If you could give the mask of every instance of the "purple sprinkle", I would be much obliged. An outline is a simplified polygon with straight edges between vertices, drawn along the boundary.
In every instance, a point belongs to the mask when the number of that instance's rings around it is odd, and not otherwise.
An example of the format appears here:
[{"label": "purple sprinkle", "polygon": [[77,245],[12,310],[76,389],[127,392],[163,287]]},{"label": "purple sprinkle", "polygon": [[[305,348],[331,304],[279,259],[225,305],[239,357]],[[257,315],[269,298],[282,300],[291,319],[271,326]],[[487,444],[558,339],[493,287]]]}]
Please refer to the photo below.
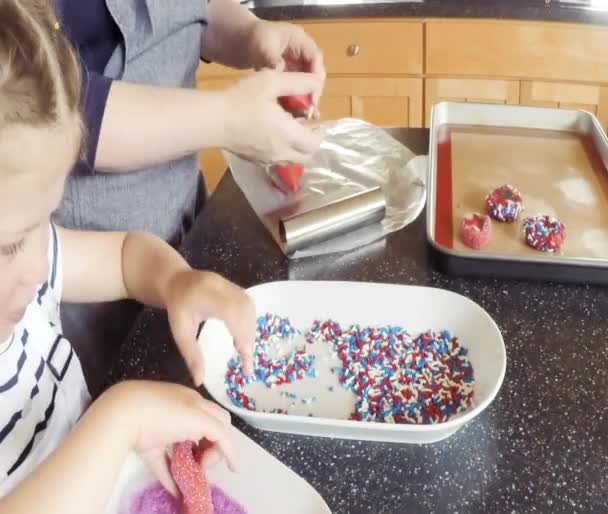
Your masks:
[{"label": "purple sprinkle", "polygon": [[234,500],[227,495],[222,489],[216,486],[212,486],[211,489],[212,501],[214,508],[214,514],[247,514],[244,508]]},{"label": "purple sprinkle", "polygon": [[[127,514],[182,514],[179,503],[159,482],[155,482],[136,495],[132,501]],[[214,509],[214,514],[246,514],[246,510],[238,503],[229,496],[219,487],[211,485],[211,491],[212,501]]]},{"label": "purple sprinkle", "polygon": [[166,490],[158,481],[145,489],[134,498],[129,509],[129,514],[180,514],[178,501],[170,494]]}]

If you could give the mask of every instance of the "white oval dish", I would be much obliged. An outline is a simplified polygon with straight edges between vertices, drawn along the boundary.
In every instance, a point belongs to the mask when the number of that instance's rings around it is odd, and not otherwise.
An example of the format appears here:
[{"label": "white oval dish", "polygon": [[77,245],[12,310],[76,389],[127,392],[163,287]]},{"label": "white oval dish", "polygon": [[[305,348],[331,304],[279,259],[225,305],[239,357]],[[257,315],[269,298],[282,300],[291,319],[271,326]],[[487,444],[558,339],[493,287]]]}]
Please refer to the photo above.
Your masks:
[{"label": "white oval dish", "polygon": [[[294,387],[297,392],[317,396],[320,400],[317,405],[307,407],[315,416],[255,412],[235,406],[227,396],[224,380],[228,360],[234,355],[232,339],[223,323],[213,319],[206,323],[199,337],[205,362],[205,388],[224,407],[257,428],[265,430],[326,437],[408,443],[432,443],[446,438],[477,416],[492,402],[501,387],[506,369],[506,353],[503,338],[495,322],[480,306],[463,296],[445,290],[426,287],[357,282],[297,281],[268,283],[251,288],[248,292],[254,301],[258,315],[270,313],[288,317],[295,327],[304,332],[315,320],[331,318],[344,326],[356,323],[368,325],[399,325],[414,333],[431,330],[448,330],[469,352],[468,356],[474,371],[474,406],[443,423],[423,425],[363,422],[346,419],[350,408],[345,399],[345,391],[327,394],[327,379],[322,376],[316,379],[304,379]],[[276,400],[277,388],[259,391],[256,400],[264,396]]]}]

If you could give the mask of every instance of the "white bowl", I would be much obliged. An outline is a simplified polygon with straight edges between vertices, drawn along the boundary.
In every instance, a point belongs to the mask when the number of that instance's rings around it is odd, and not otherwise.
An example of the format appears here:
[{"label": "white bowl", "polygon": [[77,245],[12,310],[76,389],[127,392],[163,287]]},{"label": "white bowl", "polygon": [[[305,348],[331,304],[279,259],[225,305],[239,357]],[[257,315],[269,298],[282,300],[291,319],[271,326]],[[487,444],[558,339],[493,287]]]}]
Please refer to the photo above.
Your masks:
[{"label": "white bowl", "polygon": [[[227,396],[224,381],[228,360],[235,355],[231,337],[222,321],[211,320],[205,324],[199,338],[205,361],[205,386],[211,395],[224,407],[257,428],[272,431],[337,438],[412,443],[432,443],[446,438],[477,416],[492,402],[502,385],[506,368],[506,351],[501,333],[492,318],[478,305],[465,297],[445,290],[423,287],[369,283],[288,281],[269,283],[251,288],[249,292],[255,303],[258,315],[270,313],[288,317],[294,326],[304,332],[317,319],[334,319],[344,326],[354,323],[370,325],[399,325],[414,333],[430,330],[449,330],[469,352],[468,356],[474,371],[474,402],[472,407],[442,423],[420,425],[379,423],[354,421],[346,419],[355,401],[349,402],[350,393],[338,386],[333,393],[328,393],[328,385],[338,380],[327,371],[315,379],[305,379],[287,387],[290,391],[318,397],[316,404],[297,407],[302,415],[255,412],[235,406]],[[259,404],[277,402],[279,388],[269,389],[259,385],[254,397]],[[303,409],[312,412],[315,417],[308,417]]]}]

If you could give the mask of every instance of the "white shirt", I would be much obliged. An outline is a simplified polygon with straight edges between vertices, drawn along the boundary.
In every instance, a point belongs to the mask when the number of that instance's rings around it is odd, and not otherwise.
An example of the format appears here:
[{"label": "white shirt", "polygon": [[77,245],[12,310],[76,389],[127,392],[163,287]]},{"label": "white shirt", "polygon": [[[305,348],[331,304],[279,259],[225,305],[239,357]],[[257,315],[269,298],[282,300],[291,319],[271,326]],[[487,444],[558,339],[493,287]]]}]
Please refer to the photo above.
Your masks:
[{"label": "white shirt", "polygon": [[70,431],[90,402],[90,398],[79,361],[69,341],[62,336],[59,312],[63,278],[61,253],[55,228],[51,225],[49,243],[49,276],[27,308],[24,317],[15,328],[12,338],[0,346],[0,497],[5,496],[55,449]]}]

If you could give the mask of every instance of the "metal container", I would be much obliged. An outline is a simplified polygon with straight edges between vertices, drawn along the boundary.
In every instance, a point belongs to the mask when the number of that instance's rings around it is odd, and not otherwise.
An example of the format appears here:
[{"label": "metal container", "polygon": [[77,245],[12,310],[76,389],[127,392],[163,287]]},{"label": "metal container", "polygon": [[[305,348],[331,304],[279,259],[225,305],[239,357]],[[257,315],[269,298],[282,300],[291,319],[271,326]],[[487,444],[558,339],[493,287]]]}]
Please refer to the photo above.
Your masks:
[{"label": "metal container", "polygon": [[[431,125],[427,209],[427,236],[438,266],[447,274],[608,284],[608,140],[598,121],[592,114],[582,111],[516,106],[442,102],[433,107]],[[505,183],[515,186],[523,195],[524,211],[519,219],[511,225],[492,221],[492,241],[482,252],[470,249],[458,240],[458,226],[463,216],[476,212],[484,213],[485,196],[493,189]],[[524,216],[548,214],[558,217],[566,227],[566,241],[561,251],[553,254],[539,252],[526,246],[521,222]]]},{"label": "metal container", "polygon": [[279,223],[279,229],[281,240],[286,246],[288,255],[297,251],[345,234],[369,225],[378,224],[384,219],[386,211],[386,202],[384,193],[380,187],[376,187],[364,192],[355,194],[316,209],[282,218]]}]

